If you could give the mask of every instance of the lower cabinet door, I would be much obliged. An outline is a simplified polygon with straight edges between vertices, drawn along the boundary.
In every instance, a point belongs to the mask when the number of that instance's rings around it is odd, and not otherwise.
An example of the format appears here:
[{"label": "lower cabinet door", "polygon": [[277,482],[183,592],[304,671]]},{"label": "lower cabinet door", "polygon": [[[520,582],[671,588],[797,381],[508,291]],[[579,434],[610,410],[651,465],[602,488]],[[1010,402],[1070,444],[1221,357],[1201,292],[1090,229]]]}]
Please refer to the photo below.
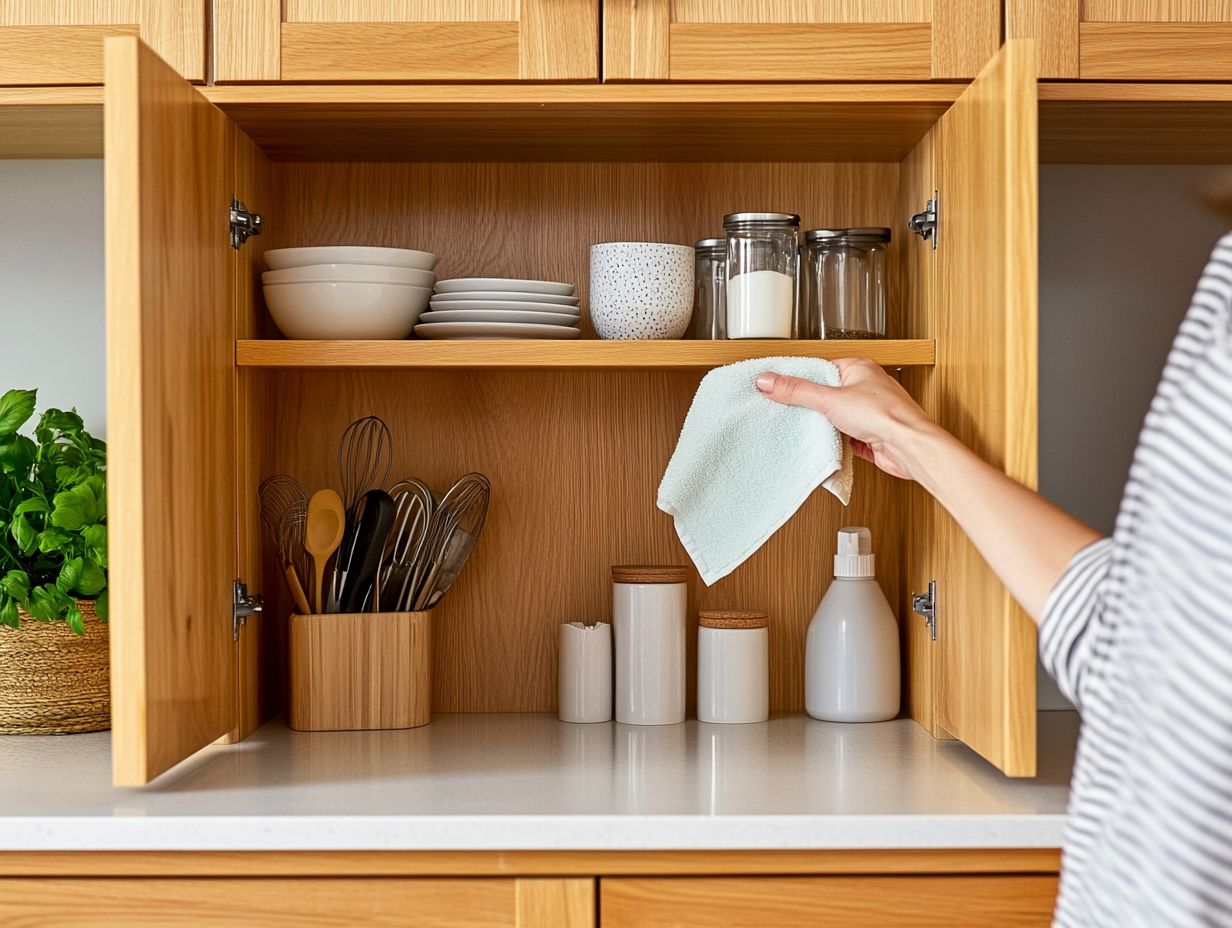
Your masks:
[{"label": "lower cabinet door", "polygon": [[1014,928],[1036,925],[1045,928],[1050,922],[1057,886],[1057,875],[945,875],[937,876],[851,876],[735,878],[661,878],[605,879],[600,881],[600,906],[603,928],[765,928],[888,928]]},{"label": "lower cabinet door", "polygon": [[594,879],[430,878],[262,878],[0,878],[0,925],[33,928],[277,928],[293,925],[326,928],[360,926],[416,926],[420,928],[470,928],[484,926],[519,928],[594,928]]}]

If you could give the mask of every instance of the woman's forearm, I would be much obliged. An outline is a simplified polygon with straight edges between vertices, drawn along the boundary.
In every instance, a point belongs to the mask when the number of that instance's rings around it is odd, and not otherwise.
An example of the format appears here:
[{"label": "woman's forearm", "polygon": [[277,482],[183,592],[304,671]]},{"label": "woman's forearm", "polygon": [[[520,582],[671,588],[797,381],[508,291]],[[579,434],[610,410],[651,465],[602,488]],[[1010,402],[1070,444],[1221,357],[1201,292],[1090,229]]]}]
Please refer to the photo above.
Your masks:
[{"label": "woman's forearm", "polygon": [[947,432],[931,423],[917,430],[903,443],[913,476],[952,515],[1015,598],[1037,622],[1041,617],[1049,594],[1075,553],[1100,537],[1096,531],[986,463]]}]

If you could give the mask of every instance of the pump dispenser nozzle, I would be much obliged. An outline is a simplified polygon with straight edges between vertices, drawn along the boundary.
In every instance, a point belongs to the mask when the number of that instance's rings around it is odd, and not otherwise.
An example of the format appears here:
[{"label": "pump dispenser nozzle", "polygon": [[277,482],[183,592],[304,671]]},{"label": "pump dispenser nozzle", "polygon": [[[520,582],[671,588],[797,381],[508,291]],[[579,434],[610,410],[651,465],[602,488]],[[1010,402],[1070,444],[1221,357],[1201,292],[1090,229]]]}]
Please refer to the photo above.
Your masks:
[{"label": "pump dispenser nozzle", "polygon": [[843,527],[838,531],[836,553],[834,560],[834,574],[836,578],[869,578],[875,576],[875,557],[872,552],[871,532],[868,527]]}]

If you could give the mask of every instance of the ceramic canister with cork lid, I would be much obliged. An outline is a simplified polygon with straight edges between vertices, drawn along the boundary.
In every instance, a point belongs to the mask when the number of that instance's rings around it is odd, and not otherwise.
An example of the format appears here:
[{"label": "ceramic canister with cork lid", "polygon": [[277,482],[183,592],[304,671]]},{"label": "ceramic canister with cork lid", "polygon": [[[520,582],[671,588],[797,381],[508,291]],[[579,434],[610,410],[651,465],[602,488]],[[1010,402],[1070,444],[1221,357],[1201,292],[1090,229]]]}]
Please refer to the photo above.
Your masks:
[{"label": "ceramic canister with cork lid", "polygon": [[612,566],[613,614],[613,632],[615,640],[615,715],[616,722],[645,725],[676,724],[684,721],[686,699],[686,622],[688,569],[682,566],[626,566]]},{"label": "ceramic canister with cork lid", "polygon": [[768,618],[766,612],[744,611],[700,611],[698,617],[698,675],[697,712],[699,721],[717,723],[749,723],[767,721],[769,714],[768,652]]}]

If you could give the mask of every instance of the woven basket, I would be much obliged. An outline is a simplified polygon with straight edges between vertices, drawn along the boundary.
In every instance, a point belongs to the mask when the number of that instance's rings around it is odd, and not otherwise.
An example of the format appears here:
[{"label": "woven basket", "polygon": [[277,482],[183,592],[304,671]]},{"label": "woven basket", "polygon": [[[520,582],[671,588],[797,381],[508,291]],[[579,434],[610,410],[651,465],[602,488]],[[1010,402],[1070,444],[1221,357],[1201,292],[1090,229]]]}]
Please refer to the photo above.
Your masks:
[{"label": "woven basket", "polygon": [[78,601],[85,623],[85,636],[75,635],[65,622],[44,623],[20,611],[21,625],[16,629],[0,625],[0,734],[61,734],[107,730],[110,726],[109,655],[108,625],[98,618],[92,601]]}]

